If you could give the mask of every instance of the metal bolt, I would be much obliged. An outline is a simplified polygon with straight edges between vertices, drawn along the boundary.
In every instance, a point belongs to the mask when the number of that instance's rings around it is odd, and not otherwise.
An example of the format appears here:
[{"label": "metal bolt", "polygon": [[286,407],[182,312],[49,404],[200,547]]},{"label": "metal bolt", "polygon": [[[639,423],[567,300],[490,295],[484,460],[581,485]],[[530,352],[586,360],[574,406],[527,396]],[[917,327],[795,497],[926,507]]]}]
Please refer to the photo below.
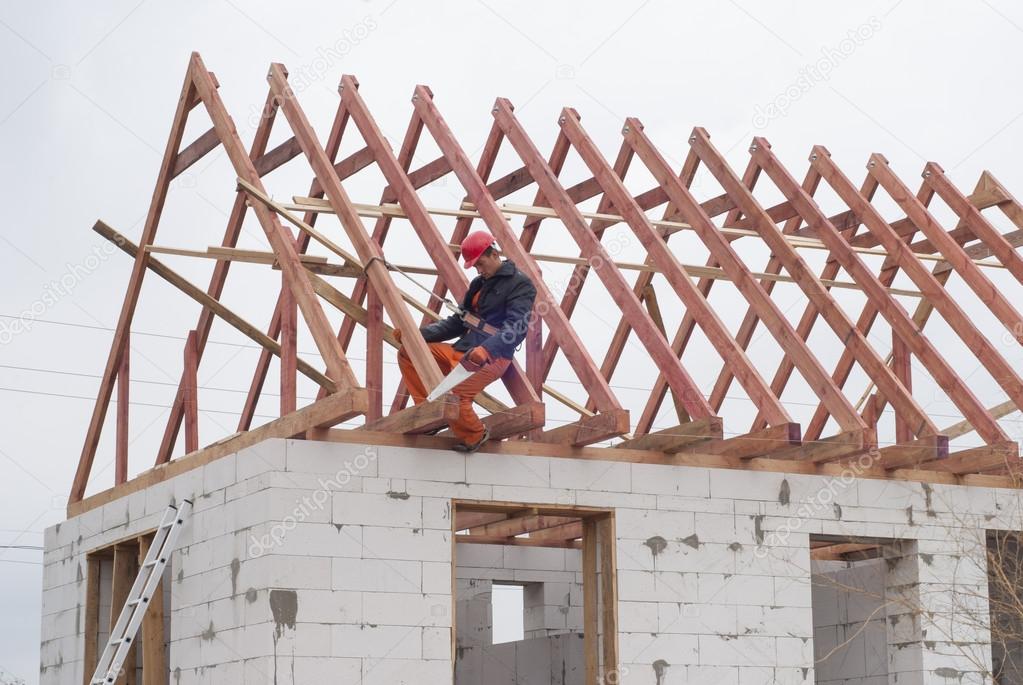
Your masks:
[{"label": "metal bolt", "polygon": [[418,94],[413,94],[412,98],[412,102],[417,102],[418,98]]},{"label": "metal bolt", "polygon": [[928,178],[931,176],[931,172],[928,170],[926,170],[922,172],[922,177],[924,178]]},{"label": "metal bolt", "polygon": [[625,135],[629,133],[631,131],[630,130],[629,126],[624,126],[622,130],[622,134]]},{"label": "metal bolt", "polygon": [[492,109],[492,114],[496,114],[498,111],[498,107],[495,105]]},{"label": "metal bolt", "polygon": [[691,144],[695,143],[696,139],[696,135],[694,134],[689,137],[688,142]]},{"label": "metal bolt", "polygon": [[752,153],[756,151],[757,150],[757,146],[754,142],[749,148],[749,152]]},{"label": "metal bolt", "polygon": [[562,117],[560,117],[558,121],[559,125],[562,124],[566,123],[566,119],[563,115]]},{"label": "metal bolt", "polygon": [[818,155],[815,153],[810,156],[810,161],[815,161],[818,159]]}]

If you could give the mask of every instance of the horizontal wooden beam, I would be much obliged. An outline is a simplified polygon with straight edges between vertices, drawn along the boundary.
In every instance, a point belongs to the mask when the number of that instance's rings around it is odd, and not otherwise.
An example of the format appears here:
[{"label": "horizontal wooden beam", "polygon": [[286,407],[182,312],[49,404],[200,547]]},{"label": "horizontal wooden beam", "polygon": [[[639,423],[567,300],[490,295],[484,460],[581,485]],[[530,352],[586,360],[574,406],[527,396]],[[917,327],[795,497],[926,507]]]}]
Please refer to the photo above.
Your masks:
[{"label": "horizontal wooden beam", "polygon": [[[545,424],[545,405],[541,402],[528,402],[498,410],[494,413],[480,419],[489,430],[489,440],[498,440],[523,435],[537,428],[542,428]],[[438,434],[438,437],[455,437],[449,429]]]},{"label": "horizontal wooden beam", "polygon": [[888,469],[915,467],[923,463],[945,458],[949,456],[948,436],[936,434],[901,444],[887,446],[878,450],[881,465]]},{"label": "horizontal wooden beam", "polygon": [[577,548],[581,548],[581,541],[575,540],[555,540],[524,538],[515,537],[509,538],[466,535],[454,535],[454,540],[456,543],[479,544],[502,545],[534,547]]},{"label": "horizontal wooden beam", "polygon": [[800,424],[790,422],[779,424],[757,431],[742,435],[704,442],[679,450],[680,452],[746,459],[769,454],[800,445]]},{"label": "horizontal wooden beam", "polygon": [[947,458],[935,460],[918,465],[920,469],[938,471],[959,474],[1006,470],[1013,475],[1020,475],[1019,443],[1009,441],[998,444],[986,445],[951,453]]},{"label": "horizontal wooden beam", "polygon": [[537,436],[531,437],[531,441],[546,443],[558,443],[579,446],[589,445],[623,435],[628,432],[630,427],[628,410],[621,409],[603,412],[590,416],[585,416],[575,421],[559,427],[545,431]]},{"label": "horizontal wooden beam", "polygon": [[422,403],[396,412],[364,425],[359,430],[391,432],[398,434],[410,434],[425,433],[446,426],[449,422],[458,418],[459,414],[459,407],[457,399],[449,393],[435,401]]},{"label": "horizontal wooden beam", "polygon": [[[529,218],[543,218],[558,219],[557,213],[551,208],[537,206],[509,204],[497,205],[503,214],[523,216]],[[398,205],[377,205],[365,203],[352,203],[360,215],[373,218],[385,215],[401,218],[406,218]],[[284,205],[287,209],[321,213],[332,213],[331,207],[320,199],[305,197],[294,197],[294,202]],[[458,208],[427,207],[426,211],[432,214],[447,216],[462,216],[479,219],[480,215],[471,203],[465,202]],[[650,223],[656,228],[663,229],[664,238],[680,231],[694,230],[691,225],[683,222],[651,219]],[[815,238],[786,235],[784,239],[796,248],[823,250],[829,249],[823,242]],[[593,212],[580,212],[582,218],[615,224],[625,221],[621,215]],[[724,235],[740,238],[761,236],[757,231],[726,226],[719,229]],[[854,244],[850,249],[858,254],[888,256],[884,249],[869,247],[859,247]],[[913,254],[922,261],[945,262],[944,258],[939,255],[923,252]],[[1000,269],[1005,268],[1001,263],[988,260],[974,260],[977,266]],[[840,231],[842,226],[836,226]]]},{"label": "horizontal wooden beam", "polygon": [[579,520],[569,516],[554,516],[534,514],[530,514],[484,525],[470,530],[470,535],[477,535],[495,537],[511,537],[545,529],[553,528],[563,524]]},{"label": "horizontal wooden beam", "polygon": [[712,440],[721,440],[723,436],[723,420],[719,417],[708,417],[708,418],[685,422],[675,426],[629,439],[617,444],[614,448],[659,451],[671,454],[704,442]]}]

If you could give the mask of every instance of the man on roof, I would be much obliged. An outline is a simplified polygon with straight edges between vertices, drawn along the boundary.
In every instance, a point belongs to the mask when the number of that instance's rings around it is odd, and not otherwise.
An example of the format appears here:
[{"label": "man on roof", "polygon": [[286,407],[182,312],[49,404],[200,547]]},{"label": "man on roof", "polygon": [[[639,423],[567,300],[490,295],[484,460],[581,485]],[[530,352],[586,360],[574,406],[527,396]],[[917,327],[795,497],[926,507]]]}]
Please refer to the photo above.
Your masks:
[{"label": "man on roof", "polygon": [[[461,315],[455,314],[421,328],[421,332],[442,372],[447,375],[458,363],[473,374],[450,391],[459,401],[459,416],[448,425],[460,442],[454,446],[457,451],[474,452],[489,438],[489,431],[473,410],[473,399],[488,385],[503,375],[511,363],[515,349],[525,337],[536,293],[534,283],[509,260],[503,260],[497,250],[494,237],[488,231],[479,230],[470,233],[460,244],[465,269],[475,268],[479,275],[471,281],[461,305],[463,311],[475,316],[487,325],[488,330],[468,324]],[[415,369],[406,349],[403,345],[398,351],[398,363],[406,388],[416,404],[425,402],[428,392]],[[395,333],[401,343],[400,331],[395,328]],[[454,343],[443,342],[457,337]]]}]

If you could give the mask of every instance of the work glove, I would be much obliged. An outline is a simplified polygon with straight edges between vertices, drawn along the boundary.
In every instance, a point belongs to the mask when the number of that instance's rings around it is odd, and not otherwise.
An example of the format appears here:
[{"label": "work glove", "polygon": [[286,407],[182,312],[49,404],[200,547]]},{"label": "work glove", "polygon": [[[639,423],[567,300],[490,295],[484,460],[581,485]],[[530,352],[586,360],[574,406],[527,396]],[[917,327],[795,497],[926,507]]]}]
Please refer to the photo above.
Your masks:
[{"label": "work glove", "polygon": [[487,363],[491,360],[489,352],[482,346],[476,346],[464,354],[460,362],[463,367],[474,372],[479,370]]}]

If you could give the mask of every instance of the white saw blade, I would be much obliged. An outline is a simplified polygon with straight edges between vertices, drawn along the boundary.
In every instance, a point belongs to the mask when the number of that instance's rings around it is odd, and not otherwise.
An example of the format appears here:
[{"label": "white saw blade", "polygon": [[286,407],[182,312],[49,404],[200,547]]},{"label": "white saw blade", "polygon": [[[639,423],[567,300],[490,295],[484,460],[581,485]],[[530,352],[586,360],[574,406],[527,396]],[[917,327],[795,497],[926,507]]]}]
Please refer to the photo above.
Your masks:
[{"label": "white saw blade", "polygon": [[473,372],[465,368],[460,364],[456,364],[452,371],[428,394],[427,401],[435,401],[471,376]]}]

